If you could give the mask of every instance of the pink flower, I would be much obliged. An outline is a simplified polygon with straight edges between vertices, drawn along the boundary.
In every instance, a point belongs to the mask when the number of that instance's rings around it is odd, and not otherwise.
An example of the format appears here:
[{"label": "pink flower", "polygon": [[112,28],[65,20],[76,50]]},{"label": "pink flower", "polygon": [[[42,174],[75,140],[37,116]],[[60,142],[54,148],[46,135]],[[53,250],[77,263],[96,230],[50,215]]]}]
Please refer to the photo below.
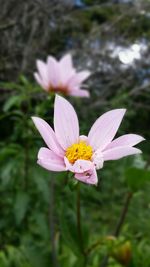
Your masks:
[{"label": "pink flower", "polygon": [[112,160],[116,160],[126,156],[141,153],[141,151],[133,146],[145,139],[139,135],[131,134],[127,134],[113,140],[119,127],[125,113],[125,109],[117,109],[107,112],[97,119],[90,130],[88,136],[79,136],[79,125],[77,116],[75,110],[69,102],[62,97],[57,95],[55,99],[54,112],[54,126],[55,132],[43,119],[36,117],[32,118],[34,123],[48,147],[48,148],[43,147],[39,150],[38,157],[38,164],[44,168],[51,171],[70,171],[75,174],[75,178],[85,183],[92,184],[97,184],[98,180],[96,170],[102,168],[105,161]]},{"label": "pink flower", "polygon": [[80,89],[82,82],[88,78],[91,72],[87,71],[77,72],[73,65],[72,60],[72,58],[70,54],[66,54],[60,61],[58,61],[53,57],[52,56],[48,56],[47,61],[46,63],[40,60],[36,61],[38,72],[33,73],[36,80],[43,89],[48,92],[62,93],[66,95],[76,96],[83,97],[89,97],[89,92],[86,90],[82,90]]}]

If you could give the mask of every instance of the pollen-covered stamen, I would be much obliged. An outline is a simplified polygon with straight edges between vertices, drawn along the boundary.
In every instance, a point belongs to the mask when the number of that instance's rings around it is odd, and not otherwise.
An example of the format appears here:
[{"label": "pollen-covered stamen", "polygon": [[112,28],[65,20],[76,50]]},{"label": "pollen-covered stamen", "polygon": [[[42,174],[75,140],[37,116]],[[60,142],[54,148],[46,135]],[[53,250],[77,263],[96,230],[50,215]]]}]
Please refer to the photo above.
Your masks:
[{"label": "pollen-covered stamen", "polygon": [[76,143],[67,148],[65,155],[71,164],[74,164],[76,160],[80,159],[85,160],[87,160],[91,161],[93,152],[91,146],[86,144],[86,142],[82,141],[78,143]]}]

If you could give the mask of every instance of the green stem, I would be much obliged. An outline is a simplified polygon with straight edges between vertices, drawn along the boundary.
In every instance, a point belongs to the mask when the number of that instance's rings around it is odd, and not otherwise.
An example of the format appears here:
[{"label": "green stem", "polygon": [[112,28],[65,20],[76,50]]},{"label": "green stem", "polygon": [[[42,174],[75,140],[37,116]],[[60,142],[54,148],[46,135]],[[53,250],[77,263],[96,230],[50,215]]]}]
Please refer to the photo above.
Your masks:
[{"label": "green stem", "polygon": [[81,220],[81,210],[80,195],[80,182],[77,186],[77,211],[76,209],[77,213],[77,228],[78,236],[80,244],[81,251],[83,255],[84,259],[84,267],[88,266],[87,265],[87,255],[85,251],[84,252],[83,237],[82,231]]},{"label": "green stem", "polygon": [[99,240],[99,241],[96,242],[92,245],[85,251],[88,256],[95,248],[96,248],[101,245],[102,245],[103,242]]},{"label": "green stem", "polygon": [[84,250],[83,247],[83,239],[82,235],[81,222],[81,210],[80,195],[80,184],[78,184],[77,187],[77,226],[78,236],[80,243],[82,254]]},{"label": "green stem", "polygon": [[58,267],[57,254],[56,250],[55,237],[55,223],[54,210],[54,206],[55,200],[54,202],[55,188],[55,183],[53,178],[51,176],[50,183],[50,195],[49,212],[49,216],[50,232],[50,237],[52,252],[52,261],[53,267]]},{"label": "green stem", "polygon": [[120,217],[117,224],[116,228],[114,232],[114,236],[117,237],[119,236],[120,232],[125,220],[129,207],[130,202],[133,194],[131,193],[133,192],[128,192],[126,200],[121,213],[120,216]]}]

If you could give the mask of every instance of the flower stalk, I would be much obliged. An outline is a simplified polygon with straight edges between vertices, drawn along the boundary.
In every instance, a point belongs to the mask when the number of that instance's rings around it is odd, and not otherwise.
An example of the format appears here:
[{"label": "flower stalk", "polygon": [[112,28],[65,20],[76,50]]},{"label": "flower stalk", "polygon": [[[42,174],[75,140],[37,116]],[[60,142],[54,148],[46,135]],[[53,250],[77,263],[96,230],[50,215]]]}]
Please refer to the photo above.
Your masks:
[{"label": "flower stalk", "polygon": [[52,259],[53,267],[57,267],[59,266],[58,264],[56,248],[55,239],[55,223],[54,210],[54,206],[55,200],[54,202],[55,188],[55,183],[54,179],[50,179],[50,195],[49,212],[49,217],[50,233],[51,250],[52,252]]},{"label": "flower stalk", "polygon": [[84,267],[88,266],[87,265],[87,257],[88,255],[85,250],[83,242],[83,234],[82,230],[81,215],[81,204],[80,189],[80,183],[78,183],[77,186],[77,196],[76,200],[77,200],[76,204],[77,204],[76,208],[77,220],[77,227],[78,237],[80,245],[81,252],[83,256],[84,260]]},{"label": "flower stalk", "polygon": [[84,252],[83,241],[82,231],[81,222],[81,209],[80,194],[80,183],[78,183],[77,188],[77,226],[78,236],[79,240],[82,253]]},{"label": "flower stalk", "polygon": [[119,236],[120,232],[125,220],[129,207],[131,199],[132,199],[133,194],[132,192],[128,192],[127,195],[124,206],[123,207],[122,211],[120,215],[120,217],[117,224],[116,228],[114,232],[114,236],[117,237]]}]

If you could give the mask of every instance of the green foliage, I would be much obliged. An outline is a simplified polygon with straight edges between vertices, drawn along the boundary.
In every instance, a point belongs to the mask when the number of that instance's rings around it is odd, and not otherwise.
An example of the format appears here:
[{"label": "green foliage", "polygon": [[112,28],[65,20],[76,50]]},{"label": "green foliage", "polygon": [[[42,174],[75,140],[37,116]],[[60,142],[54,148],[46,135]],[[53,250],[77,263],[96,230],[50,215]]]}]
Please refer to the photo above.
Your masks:
[{"label": "green foliage", "polygon": [[25,216],[27,211],[27,209],[29,205],[29,197],[26,193],[22,192],[18,191],[20,192],[17,192],[15,201],[14,206],[14,212],[16,223],[18,226],[21,223]]},{"label": "green foliage", "polygon": [[24,257],[23,253],[24,252],[20,250],[22,249],[16,249],[15,247],[11,246],[7,246],[5,250],[5,252],[0,252],[0,266],[3,267],[12,267],[10,266],[18,267],[22,266],[23,267],[31,267],[31,266],[27,259]]},{"label": "green foliage", "polygon": [[[135,40],[139,37],[139,36],[144,34],[145,37],[149,37],[150,36],[149,21],[149,17],[142,14],[138,15],[140,14],[135,15],[134,20],[131,13],[131,15],[127,15],[123,17],[122,18],[119,24],[117,24],[117,28],[119,32],[119,33],[123,33],[126,34],[127,32],[128,38],[129,38],[134,41]],[[140,28],[139,26],[140,24]]]},{"label": "green foliage", "polygon": [[144,185],[148,182],[150,182],[150,171],[144,169],[132,168],[131,168],[126,170],[126,175],[125,173],[127,183],[131,191],[137,191],[142,189]]},{"label": "green foliage", "polygon": [[[44,145],[42,139],[32,123],[31,116],[35,115],[44,118],[53,126],[53,115],[54,95],[49,95],[23,75],[17,81],[1,83],[5,96],[1,102],[1,110],[0,121],[1,125],[0,162],[0,267],[53,267],[53,246],[55,246],[57,259],[60,267],[93,267],[100,266],[106,256],[109,256],[108,267],[119,267],[123,266],[134,267],[150,267],[150,261],[149,253],[150,249],[149,233],[150,229],[150,214],[149,210],[150,196],[150,176],[149,155],[150,151],[148,142],[140,147],[145,153],[141,156],[125,158],[119,161],[105,163],[104,169],[99,171],[99,183],[97,187],[80,184],[81,202],[81,229],[82,235],[80,237],[77,220],[77,190],[78,184],[73,177],[68,177],[68,173],[56,174],[46,171],[36,164],[38,149]],[[74,38],[77,43],[87,38],[87,33],[91,34],[94,24],[101,30],[100,35],[101,40],[108,30],[114,31],[114,35],[124,35],[126,39],[134,40],[142,34],[149,37],[149,18],[142,14],[133,16],[132,9],[130,14],[123,14],[120,5],[109,5],[110,1],[98,1],[86,0],[87,8],[70,11],[75,23],[70,19],[65,28],[58,28],[54,31],[52,40],[49,47],[50,53],[55,54],[63,49],[68,39]],[[133,108],[133,103],[139,101],[149,105],[149,92],[144,91],[142,95],[129,97],[129,89],[125,84],[118,91],[106,98],[107,105],[98,105],[101,112],[110,108],[125,107],[129,110],[120,133],[129,132],[130,128],[134,132],[149,136],[149,113],[144,106],[140,112]],[[87,100],[71,99],[70,100],[78,110],[78,114],[81,119],[81,133],[85,134],[90,128],[90,123],[100,115],[94,107],[93,98]],[[118,238],[113,235],[125,201],[125,196],[131,192],[132,197],[126,218]],[[130,251],[132,260],[125,257]],[[53,237],[54,244],[52,244],[52,233]],[[53,216],[50,214],[53,209]],[[104,85],[107,87],[105,79]],[[52,183],[54,188],[52,193]]]},{"label": "green foliage", "polygon": [[[55,214],[55,233],[54,240],[59,263],[63,267],[68,267],[85,266],[85,259],[86,257],[88,267],[94,267],[99,265],[105,255],[116,248],[120,243],[120,239],[113,242],[108,241],[107,235],[114,230],[119,215],[123,205],[123,198],[128,190],[136,192],[133,198],[132,208],[129,212],[129,216],[123,228],[121,239],[123,242],[130,241],[134,249],[132,249],[133,264],[140,265],[144,261],[142,251],[148,250],[149,246],[149,242],[143,237],[148,234],[150,229],[148,224],[145,223],[145,231],[140,224],[140,222],[144,223],[148,215],[142,208],[149,203],[149,169],[144,168],[149,166],[142,157],[136,157],[134,161],[131,158],[106,164],[105,168],[100,173],[101,181],[97,187],[89,187],[83,184],[81,186],[81,221],[82,241],[79,235],[76,212],[76,205],[77,201],[76,194],[78,184],[74,183],[73,177],[68,177],[68,173],[58,174],[52,174],[36,165],[36,160],[38,149],[43,145],[42,141],[31,120],[32,115],[44,117],[51,125],[53,121],[53,97],[41,92],[38,87],[28,81],[25,77],[21,77],[17,84],[6,84],[6,87],[14,94],[7,98],[2,108],[2,114],[0,119],[3,126],[1,134],[3,139],[0,145],[1,150],[0,159],[1,163],[0,170],[0,191],[1,195],[0,204],[1,209],[0,230],[0,266],[5,267],[47,267],[52,265],[51,222],[50,216],[51,198],[51,182],[53,178],[55,182],[54,208]],[[109,266],[119,266],[118,258],[110,256],[109,261]],[[141,198],[140,193],[145,192],[145,186],[147,186],[147,196],[139,208],[139,202]],[[139,216],[139,224],[138,225],[133,211],[138,209]],[[87,126],[83,124],[80,129],[83,133]],[[76,101],[74,105],[80,105]],[[148,267],[145,262],[144,267]],[[145,255],[146,260],[149,257]]]}]

